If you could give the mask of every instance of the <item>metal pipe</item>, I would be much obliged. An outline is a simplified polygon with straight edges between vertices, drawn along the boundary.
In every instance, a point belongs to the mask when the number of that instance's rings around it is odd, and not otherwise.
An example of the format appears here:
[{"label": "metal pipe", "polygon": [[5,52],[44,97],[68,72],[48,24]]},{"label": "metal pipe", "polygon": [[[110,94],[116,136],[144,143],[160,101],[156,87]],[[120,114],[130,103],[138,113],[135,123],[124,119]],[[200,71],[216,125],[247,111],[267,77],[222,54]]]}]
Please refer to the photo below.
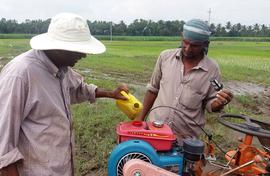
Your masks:
[{"label": "metal pipe", "polygon": [[221,175],[221,176],[225,176],[229,174],[234,172],[235,171],[247,166],[255,162],[256,161],[252,160],[246,163],[231,170]]}]

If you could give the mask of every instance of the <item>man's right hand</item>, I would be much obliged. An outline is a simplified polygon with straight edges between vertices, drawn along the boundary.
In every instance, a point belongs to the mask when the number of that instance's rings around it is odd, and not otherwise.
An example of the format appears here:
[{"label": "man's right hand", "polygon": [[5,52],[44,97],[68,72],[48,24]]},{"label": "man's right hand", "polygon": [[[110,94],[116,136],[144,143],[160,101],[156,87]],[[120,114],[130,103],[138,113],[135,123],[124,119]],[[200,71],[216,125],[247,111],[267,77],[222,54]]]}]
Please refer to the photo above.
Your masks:
[{"label": "man's right hand", "polygon": [[16,163],[15,163],[8,165],[8,166],[1,169],[0,170],[0,176],[19,176],[19,174],[17,168]]},{"label": "man's right hand", "polygon": [[225,89],[221,90],[218,92],[217,93],[215,100],[212,102],[211,107],[213,112],[215,112],[219,111],[232,100],[233,96],[233,94],[228,90],[223,90]]},{"label": "man's right hand", "polygon": [[149,111],[151,108],[157,96],[158,95],[154,93],[148,90],[147,90],[145,95],[144,98],[143,104],[143,108],[141,112],[134,120],[135,121],[144,121],[149,112]]}]

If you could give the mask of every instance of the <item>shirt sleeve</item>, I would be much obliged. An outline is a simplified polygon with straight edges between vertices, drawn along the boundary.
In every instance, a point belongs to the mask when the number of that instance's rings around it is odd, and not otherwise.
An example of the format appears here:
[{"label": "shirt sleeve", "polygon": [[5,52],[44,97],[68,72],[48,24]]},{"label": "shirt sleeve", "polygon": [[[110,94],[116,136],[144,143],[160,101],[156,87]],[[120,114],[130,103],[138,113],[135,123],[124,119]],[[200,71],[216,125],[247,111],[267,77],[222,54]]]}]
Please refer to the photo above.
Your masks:
[{"label": "shirt sleeve", "polygon": [[147,84],[147,90],[148,90],[152,92],[157,94],[160,88],[160,82],[162,75],[161,67],[162,65],[162,54],[161,54],[158,59],[156,63],[155,67],[150,80],[149,84]]},{"label": "shirt sleeve", "polygon": [[68,72],[68,77],[70,92],[71,104],[80,103],[86,101],[90,101],[90,103],[94,103],[96,100],[96,95],[95,91],[97,87],[96,85],[92,84],[88,84],[83,81],[83,77],[72,69],[69,69]]},{"label": "shirt sleeve", "polygon": [[20,78],[16,77],[2,77],[0,80],[0,138],[0,169],[18,161],[19,160],[23,159],[23,155],[19,151],[18,147],[20,128],[21,124],[23,120],[23,114],[24,110],[26,93],[25,92],[27,88],[24,83]]},{"label": "shirt sleeve", "polygon": [[[210,85],[208,93],[205,99],[206,101],[206,108],[208,112],[212,112],[212,110],[211,105],[216,97],[217,92],[216,91],[212,85],[211,86],[211,82]],[[217,69],[216,69],[211,77],[211,79],[215,79],[219,81],[219,82],[221,81],[220,70],[217,64]]]}]

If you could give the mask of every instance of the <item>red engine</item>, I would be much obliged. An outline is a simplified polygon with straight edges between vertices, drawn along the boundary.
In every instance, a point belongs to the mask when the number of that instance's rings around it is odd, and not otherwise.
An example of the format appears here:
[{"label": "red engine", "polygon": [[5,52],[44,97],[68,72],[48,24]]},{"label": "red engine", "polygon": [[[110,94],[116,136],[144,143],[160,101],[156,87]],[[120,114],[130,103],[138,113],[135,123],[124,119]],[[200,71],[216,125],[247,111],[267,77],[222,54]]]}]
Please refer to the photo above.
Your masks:
[{"label": "red engine", "polygon": [[172,148],[172,144],[176,139],[176,138],[171,129],[168,125],[159,123],[157,122],[148,122],[132,121],[130,122],[124,122],[120,123],[117,127],[118,141],[120,143],[129,140],[136,139],[140,139],[145,141],[152,145],[157,151],[164,151],[169,150]]}]

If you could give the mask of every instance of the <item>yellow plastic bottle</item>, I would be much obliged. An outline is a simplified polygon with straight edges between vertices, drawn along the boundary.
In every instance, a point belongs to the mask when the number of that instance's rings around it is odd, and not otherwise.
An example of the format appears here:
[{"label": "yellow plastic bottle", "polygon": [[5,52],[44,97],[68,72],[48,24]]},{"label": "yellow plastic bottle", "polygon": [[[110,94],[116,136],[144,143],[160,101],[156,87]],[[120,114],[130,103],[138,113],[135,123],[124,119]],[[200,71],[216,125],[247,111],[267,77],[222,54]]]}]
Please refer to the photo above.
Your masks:
[{"label": "yellow plastic bottle", "polygon": [[141,111],[143,106],[141,102],[135,98],[132,94],[128,93],[128,95],[125,91],[121,91],[121,94],[127,98],[127,100],[123,100],[119,99],[116,100],[116,104],[121,111],[123,112],[132,120],[137,116],[138,116]]}]

